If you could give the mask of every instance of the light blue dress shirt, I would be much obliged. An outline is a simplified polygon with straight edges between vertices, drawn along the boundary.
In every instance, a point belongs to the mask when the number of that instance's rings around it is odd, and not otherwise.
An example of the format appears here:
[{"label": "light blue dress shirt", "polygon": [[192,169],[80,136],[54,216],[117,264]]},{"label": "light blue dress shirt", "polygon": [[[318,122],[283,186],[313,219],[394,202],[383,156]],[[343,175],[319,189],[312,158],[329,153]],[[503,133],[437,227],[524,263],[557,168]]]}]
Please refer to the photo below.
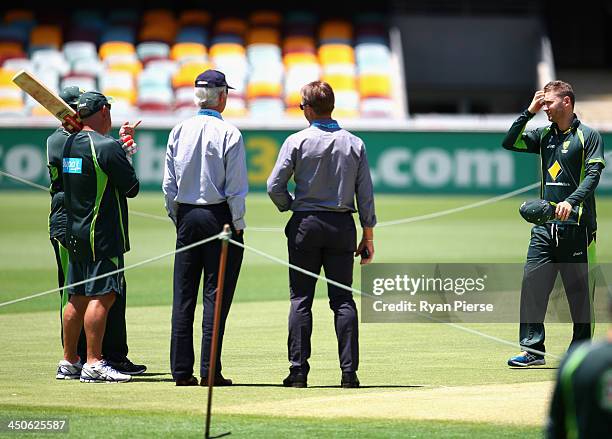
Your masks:
[{"label": "light blue dress shirt", "polygon": [[203,108],[197,115],[180,123],[173,128],[169,135],[166,152],[164,175],[162,187],[165,197],[165,205],[169,216],[176,223],[177,204],[210,205],[227,202],[231,211],[233,224],[236,229],[241,230],[245,228],[245,199],[248,192],[248,182],[245,149],[241,133],[238,129],[222,119],[219,112]]}]

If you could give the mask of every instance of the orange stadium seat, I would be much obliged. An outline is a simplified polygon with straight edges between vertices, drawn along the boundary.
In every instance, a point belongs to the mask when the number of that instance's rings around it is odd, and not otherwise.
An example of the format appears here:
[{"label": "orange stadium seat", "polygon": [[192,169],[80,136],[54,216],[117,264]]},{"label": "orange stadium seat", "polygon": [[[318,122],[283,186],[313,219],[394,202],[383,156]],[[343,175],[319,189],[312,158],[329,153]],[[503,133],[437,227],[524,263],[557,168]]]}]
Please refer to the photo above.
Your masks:
[{"label": "orange stadium seat", "polygon": [[215,23],[214,30],[216,34],[226,34],[226,33],[239,35],[240,36],[244,36],[248,28],[247,22],[239,18],[233,17],[229,17],[225,18],[221,18]]},{"label": "orange stadium seat", "polygon": [[319,38],[323,43],[327,40],[344,40],[348,41],[352,40],[353,34],[353,29],[352,25],[348,21],[340,20],[329,20],[322,23],[319,29]]},{"label": "orange stadium seat", "polygon": [[199,26],[204,28],[209,26],[211,22],[211,14],[205,11],[199,10],[186,10],[182,11],[179,17],[179,22],[181,26]]},{"label": "orange stadium seat", "polygon": [[244,56],[246,51],[244,46],[240,44],[232,43],[218,43],[210,46],[210,57],[213,58],[218,56],[239,55]]},{"label": "orange stadium seat", "polygon": [[143,13],[143,25],[151,22],[157,23],[164,22],[171,22],[175,20],[174,14],[171,10],[167,9],[163,9],[152,9],[148,10]]},{"label": "orange stadium seat", "polygon": [[17,42],[0,42],[0,58],[5,59],[15,57],[15,58],[20,57],[24,57],[25,55],[22,44]]},{"label": "orange stadium seat", "polygon": [[246,41],[246,45],[257,44],[268,44],[279,45],[280,41],[280,34],[278,30],[273,28],[265,27],[257,27],[249,30],[247,34]]},{"label": "orange stadium seat", "polygon": [[33,11],[29,10],[17,9],[7,10],[4,16],[4,23],[10,23],[18,21],[34,21],[35,17]]},{"label": "orange stadium seat", "polygon": [[316,53],[314,38],[305,36],[289,36],[284,39],[283,44],[283,53],[287,54],[295,52]]},{"label": "orange stadium seat", "polygon": [[249,15],[249,21],[250,25],[255,26],[268,26],[277,27],[281,25],[282,19],[282,15],[276,11],[271,11],[262,10],[258,11],[255,11]]},{"label": "orange stadium seat", "polygon": [[49,47],[57,49],[61,49],[63,42],[62,35],[62,31],[59,26],[49,25],[41,25],[33,28],[30,35],[30,47]]},{"label": "orange stadium seat", "polygon": [[163,23],[153,23],[143,26],[139,34],[139,40],[143,42],[160,41],[170,45],[174,42],[177,30],[175,22],[165,22]]}]

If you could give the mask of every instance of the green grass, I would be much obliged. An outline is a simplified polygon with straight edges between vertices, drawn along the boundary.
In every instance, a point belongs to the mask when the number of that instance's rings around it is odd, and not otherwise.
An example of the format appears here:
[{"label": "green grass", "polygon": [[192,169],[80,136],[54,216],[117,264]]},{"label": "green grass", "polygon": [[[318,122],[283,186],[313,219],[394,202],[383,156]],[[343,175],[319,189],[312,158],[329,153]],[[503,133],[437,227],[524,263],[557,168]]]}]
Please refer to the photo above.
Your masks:
[{"label": "green grass", "polygon": [[[313,355],[308,389],[285,389],[277,386],[287,372],[286,347],[288,300],[286,268],[247,252],[228,325],[223,353],[224,373],[242,386],[215,389],[213,432],[232,431],[232,437],[537,437],[541,429],[490,421],[480,423],[445,420],[408,420],[409,412],[391,420],[374,405],[368,419],[347,415],[319,419],[329,409],[358,406],[359,398],[393,398],[408,394],[416,402],[429,391],[451,386],[512,385],[553,380],[555,370],[546,368],[524,371],[510,370],[503,365],[513,348],[445,325],[435,324],[360,324],[361,357],[359,377],[366,387],[358,390],[339,390],[339,371],[331,311],[327,307],[325,288],[320,284],[314,311]],[[0,360],[6,373],[0,374],[0,416],[67,416],[71,423],[71,435],[135,437],[201,437],[205,391],[200,388],[175,388],[169,374],[169,349],[172,258],[167,258],[128,272],[128,327],[132,360],[148,363],[148,374],[127,385],[99,386],[53,380],[55,366],[61,355],[56,293],[0,308]],[[514,199],[430,221],[376,229],[376,262],[523,262],[530,230],[517,214],[520,199]],[[0,194],[0,303],[56,286],[53,254],[46,231],[48,195],[22,192]],[[134,216],[130,217],[131,252],[126,255],[126,266],[173,249],[175,243],[172,223]],[[378,196],[376,213],[381,222],[428,213],[471,203],[479,198]],[[250,195],[247,210],[247,222],[250,227],[283,227],[288,215],[278,213],[263,195]],[[598,199],[599,224],[598,251],[601,262],[612,262],[612,246],[607,231],[612,229],[612,199]],[[286,260],[285,240],[282,233],[246,231],[245,243]],[[561,354],[568,344],[571,331],[569,325],[547,325],[547,345],[549,352]],[[145,193],[129,203],[131,209],[163,216],[162,197]],[[514,324],[473,324],[468,327],[513,342],[519,329]],[[321,400],[320,406],[309,415],[291,416],[291,406]],[[507,394],[509,404],[514,400],[517,416],[529,414],[530,406],[522,403],[522,394]],[[281,416],[256,409],[259,403],[287,409]],[[355,286],[359,287],[359,269],[355,266]],[[600,336],[604,329],[600,324],[596,330]],[[27,365],[12,369],[11,364]]]}]

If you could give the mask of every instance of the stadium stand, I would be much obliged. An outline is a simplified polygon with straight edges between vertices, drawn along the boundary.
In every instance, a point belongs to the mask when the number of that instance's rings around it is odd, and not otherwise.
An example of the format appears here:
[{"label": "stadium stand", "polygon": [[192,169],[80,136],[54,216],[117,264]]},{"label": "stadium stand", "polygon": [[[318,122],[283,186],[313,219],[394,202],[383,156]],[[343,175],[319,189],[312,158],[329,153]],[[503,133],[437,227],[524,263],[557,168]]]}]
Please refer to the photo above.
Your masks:
[{"label": "stadium stand", "polygon": [[[336,92],[337,115],[343,117],[387,118],[391,116],[393,69],[389,44],[389,27],[383,15],[358,14],[353,21],[341,19],[322,19],[310,12],[298,11],[283,13],[273,10],[254,10],[243,17],[218,15],[197,9],[182,10],[121,8],[105,14],[94,10],[78,9],[67,19],[54,22],[26,10],[6,10],[0,25],[0,58],[3,79],[20,69],[27,69],[39,76],[54,90],[67,85],[77,85],[85,89],[97,89],[114,97],[114,113],[151,112],[161,115],[193,108],[193,79],[205,68],[216,68],[225,72],[229,83],[236,89],[230,92],[225,114],[229,117],[248,117],[263,119],[301,116],[299,90],[305,83],[319,79],[330,81]],[[20,94],[8,83],[9,90],[2,92],[2,110],[18,114],[42,114],[32,100]]]}]

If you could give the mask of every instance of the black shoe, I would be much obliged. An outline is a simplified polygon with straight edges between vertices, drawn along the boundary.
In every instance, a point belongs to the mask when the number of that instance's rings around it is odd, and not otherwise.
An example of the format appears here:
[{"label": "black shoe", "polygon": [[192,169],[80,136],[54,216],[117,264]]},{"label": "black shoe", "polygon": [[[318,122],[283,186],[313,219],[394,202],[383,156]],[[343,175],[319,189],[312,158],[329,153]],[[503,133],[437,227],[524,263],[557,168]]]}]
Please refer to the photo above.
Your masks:
[{"label": "black shoe", "polygon": [[306,388],[307,386],[307,379],[305,375],[301,372],[295,372],[291,371],[289,375],[283,380],[283,387]]},{"label": "black shoe", "polygon": [[145,372],[148,368],[144,365],[133,364],[127,357],[121,361],[106,361],[110,366],[119,372],[124,374],[131,375],[139,375]]},{"label": "black shoe", "polygon": [[196,377],[192,376],[191,377],[183,379],[177,379],[175,380],[176,386],[196,386],[198,385],[198,381]]},{"label": "black shoe", "polygon": [[[217,374],[215,377],[214,384],[215,387],[227,386],[231,386],[233,383],[231,379],[227,379],[222,376],[221,374]],[[200,386],[208,387],[208,378],[206,377],[202,377],[200,382]]]},{"label": "black shoe", "polygon": [[360,383],[355,372],[343,372],[342,374],[341,383],[341,387],[344,388],[356,388],[360,387]]}]

